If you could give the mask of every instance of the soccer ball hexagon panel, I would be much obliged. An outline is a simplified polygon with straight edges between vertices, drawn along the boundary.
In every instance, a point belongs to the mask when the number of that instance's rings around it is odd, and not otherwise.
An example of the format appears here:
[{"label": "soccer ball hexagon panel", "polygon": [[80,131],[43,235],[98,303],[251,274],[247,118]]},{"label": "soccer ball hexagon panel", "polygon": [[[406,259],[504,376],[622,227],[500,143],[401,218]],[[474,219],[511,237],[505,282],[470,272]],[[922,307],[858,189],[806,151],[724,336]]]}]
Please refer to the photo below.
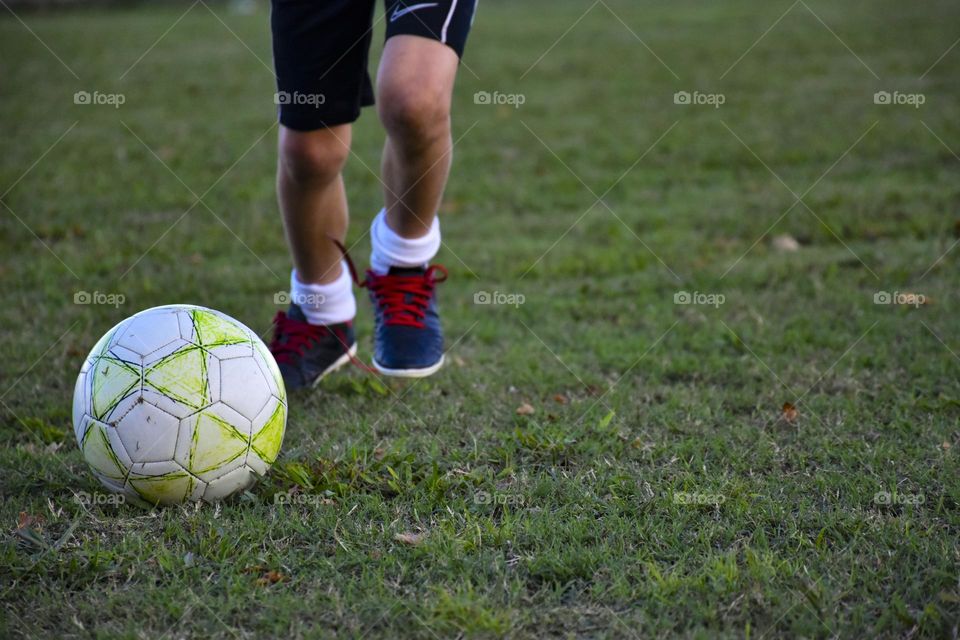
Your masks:
[{"label": "soccer ball hexagon panel", "polygon": [[106,488],[155,504],[171,505],[190,500],[218,501],[246,488],[267,472],[279,453],[286,424],[287,402],[281,374],[271,354],[256,334],[236,320],[218,311],[190,305],[172,305],[147,309],[121,322],[100,339],[84,362],[75,387],[73,410],[75,434],[85,459]]}]

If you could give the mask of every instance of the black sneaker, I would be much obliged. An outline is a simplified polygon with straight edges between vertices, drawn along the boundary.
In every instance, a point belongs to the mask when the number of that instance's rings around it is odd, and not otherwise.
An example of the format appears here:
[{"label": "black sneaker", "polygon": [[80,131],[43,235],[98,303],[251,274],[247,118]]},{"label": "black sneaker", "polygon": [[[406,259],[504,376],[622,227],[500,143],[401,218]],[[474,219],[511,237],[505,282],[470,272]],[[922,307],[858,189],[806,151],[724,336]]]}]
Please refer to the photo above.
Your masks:
[{"label": "black sneaker", "polygon": [[277,362],[287,389],[292,390],[315,386],[324,377],[346,364],[355,356],[357,348],[352,321],[331,325],[313,325],[308,323],[300,307],[292,303],[287,313],[278,312],[274,320],[274,337],[269,347]]}]

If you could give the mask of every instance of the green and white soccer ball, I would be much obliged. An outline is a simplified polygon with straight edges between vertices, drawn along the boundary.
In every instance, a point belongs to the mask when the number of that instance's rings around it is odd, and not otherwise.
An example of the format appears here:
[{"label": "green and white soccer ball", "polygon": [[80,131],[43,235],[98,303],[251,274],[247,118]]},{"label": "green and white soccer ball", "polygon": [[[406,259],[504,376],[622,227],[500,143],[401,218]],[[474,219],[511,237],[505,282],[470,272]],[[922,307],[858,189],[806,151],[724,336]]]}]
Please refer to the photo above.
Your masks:
[{"label": "green and white soccer ball", "polygon": [[287,409],[285,388],[275,360],[258,336],[238,321],[218,311],[190,305],[171,305],[144,310],[118,324],[100,339],[83,364],[74,392],[73,419],[77,441],[92,471],[109,490],[154,504],[174,504],[186,501],[217,501],[248,487],[267,472],[279,453],[286,424]]}]

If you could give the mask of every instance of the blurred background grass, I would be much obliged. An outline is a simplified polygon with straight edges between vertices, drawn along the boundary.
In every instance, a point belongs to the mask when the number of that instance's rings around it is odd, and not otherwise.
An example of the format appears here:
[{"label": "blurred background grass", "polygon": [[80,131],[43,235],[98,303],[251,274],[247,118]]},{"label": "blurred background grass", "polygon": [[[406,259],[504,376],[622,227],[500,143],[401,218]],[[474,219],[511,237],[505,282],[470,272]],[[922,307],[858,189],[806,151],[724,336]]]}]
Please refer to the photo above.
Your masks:
[{"label": "blurred background grass", "polygon": [[[20,511],[46,514],[44,534],[54,543],[76,522],[59,553],[41,553],[5,537],[0,569],[12,579],[1,595],[9,631],[30,635],[104,626],[105,633],[304,634],[310,628],[356,635],[599,635],[654,634],[949,635],[957,623],[959,333],[955,310],[960,151],[958,8],[953,2],[566,2],[482,0],[455,97],[456,165],[442,213],[450,280],[440,292],[453,363],[441,376],[413,387],[381,389],[355,371],[331,380],[315,395],[294,399],[284,457],[269,481],[240,503],[197,511],[81,510],[70,491],[97,489],[70,439],[70,393],[82,356],[111,324],[141,308],[177,301],[216,307],[266,334],[289,268],[274,196],[275,131],[267,4],[136,4],[51,11],[13,10],[0,19],[0,320],[1,518],[12,526]],[[381,201],[377,171],[382,134],[372,112],[359,121],[347,176],[358,264],[366,263],[365,230]],[[296,485],[335,492],[334,506],[278,512],[271,493]],[[919,308],[873,304],[877,291],[921,292],[932,302]],[[477,489],[524,496],[526,508],[502,509],[471,500]],[[291,577],[265,595],[245,570],[262,564]],[[120,308],[72,304],[78,290],[123,294]],[[519,308],[474,305],[479,290],[523,294]],[[680,290],[724,295],[721,308],[675,305]],[[876,91],[924,94],[922,107],[874,104]],[[184,593],[198,593],[225,623],[185,613]],[[721,507],[678,505],[678,491],[724,494]],[[677,91],[724,95],[721,107],[674,104]],[[74,104],[76,91],[124,95],[123,106]],[[525,96],[520,108],[477,104],[482,91]],[[392,535],[408,528],[433,532],[426,547],[405,548]],[[925,495],[921,506],[876,504],[880,491]],[[361,304],[360,346],[369,348],[369,315]],[[800,410],[797,422],[784,421],[780,407],[789,400]],[[410,471],[398,484],[383,466]]]}]

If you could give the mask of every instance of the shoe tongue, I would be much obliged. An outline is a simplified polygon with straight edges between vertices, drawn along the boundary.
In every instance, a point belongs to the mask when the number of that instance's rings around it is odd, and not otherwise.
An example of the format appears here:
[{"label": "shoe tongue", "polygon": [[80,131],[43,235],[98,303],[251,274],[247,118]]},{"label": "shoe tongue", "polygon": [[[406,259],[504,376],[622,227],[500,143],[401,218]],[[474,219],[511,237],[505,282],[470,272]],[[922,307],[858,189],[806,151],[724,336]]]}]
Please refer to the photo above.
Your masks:
[{"label": "shoe tongue", "polygon": [[388,275],[395,276],[422,276],[427,270],[423,267],[400,267],[394,266],[389,269]]},{"label": "shoe tongue", "polygon": [[291,303],[287,313],[288,317],[294,320],[305,323],[308,322],[300,306],[294,303]]}]

